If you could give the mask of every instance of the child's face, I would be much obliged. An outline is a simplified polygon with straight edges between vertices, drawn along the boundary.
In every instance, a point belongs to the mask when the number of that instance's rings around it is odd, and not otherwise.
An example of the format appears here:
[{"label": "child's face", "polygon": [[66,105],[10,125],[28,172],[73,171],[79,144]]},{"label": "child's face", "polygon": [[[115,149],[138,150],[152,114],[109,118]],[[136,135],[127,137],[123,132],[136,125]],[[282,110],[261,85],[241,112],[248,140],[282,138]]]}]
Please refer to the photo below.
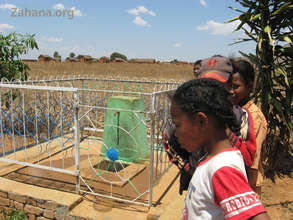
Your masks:
[{"label": "child's face", "polygon": [[200,129],[196,120],[191,120],[187,115],[187,114],[182,111],[179,106],[173,103],[171,105],[170,111],[172,116],[173,124],[174,122],[176,128],[175,133],[175,135],[177,138],[182,147],[188,151],[188,152],[192,152],[201,145],[202,139],[202,135],[200,131]]},{"label": "child's face", "polygon": [[197,64],[193,66],[195,67],[193,69],[194,75],[194,77],[197,78],[198,77],[198,73],[201,66],[199,65],[201,64]]},{"label": "child's face", "polygon": [[251,91],[252,85],[250,84],[246,85],[245,82],[243,78],[239,73],[236,73],[232,75],[232,80],[230,86],[229,84],[229,88],[232,98],[231,100],[233,105],[238,105],[243,101],[248,98]]}]

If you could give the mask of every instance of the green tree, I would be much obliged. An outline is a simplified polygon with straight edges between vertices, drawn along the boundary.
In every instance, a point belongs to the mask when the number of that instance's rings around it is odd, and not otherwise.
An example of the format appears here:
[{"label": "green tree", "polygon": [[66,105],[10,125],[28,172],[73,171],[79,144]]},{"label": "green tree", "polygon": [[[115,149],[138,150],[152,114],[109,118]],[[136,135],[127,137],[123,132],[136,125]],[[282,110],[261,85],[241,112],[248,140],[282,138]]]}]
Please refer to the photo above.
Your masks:
[{"label": "green tree", "polygon": [[289,0],[274,1],[276,0],[235,0],[242,5],[242,10],[235,8],[229,7],[241,14],[227,22],[232,22],[236,20],[241,21],[236,30],[242,29],[246,33],[246,37],[242,38],[236,43],[243,42],[252,41],[256,42],[256,47],[255,54],[246,54],[242,53],[242,55],[247,57],[256,65],[258,72],[256,79],[255,100],[261,104],[261,108],[268,122],[268,134],[266,140],[266,144],[264,147],[264,157],[265,175],[273,180],[277,174],[279,177],[292,174],[293,160],[293,152],[290,136],[292,132],[292,97],[293,93],[292,89],[293,81],[292,77],[293,55],[293,26],[293,16],[293,2]]},{"label": "green tree", "polygon": [[176,59],[175,59],[170,62],[170,63],[174,64],[178,64],[180,62]]},{"label": "green tree", "polygon": [[77,59],[80,59],[83,55],[78,54],[80,55],[76,56]]},{"label": "green tree", "polygon": [[61,58],[61,56],[56,50],[53,55],[54,58]]},{"label": "green tree", "polygon": [[124,55],[117,52],[113,52],[110,57],[111,62],[112,61],[116,58],[120,58],[126,61],[127,61],[127,57]]},{"label": "green tree", "polygon": [[28,75],[29,68],[27,64],[20,60],[20,56],[26,54],[27,54],[28,50],[33,49],[38,49],[38,46],[34,38],[36,36],[28,34],[24,35],[16,33],[11,33],[7,35],[0,34],[0,78],[6,77],[9,81],[13,78],[22,80],[26,80]]},{"label": "green tree", "polygon": [[70,58],[74,58],[75,57],[75,53],[71,52],[69,55]]}]

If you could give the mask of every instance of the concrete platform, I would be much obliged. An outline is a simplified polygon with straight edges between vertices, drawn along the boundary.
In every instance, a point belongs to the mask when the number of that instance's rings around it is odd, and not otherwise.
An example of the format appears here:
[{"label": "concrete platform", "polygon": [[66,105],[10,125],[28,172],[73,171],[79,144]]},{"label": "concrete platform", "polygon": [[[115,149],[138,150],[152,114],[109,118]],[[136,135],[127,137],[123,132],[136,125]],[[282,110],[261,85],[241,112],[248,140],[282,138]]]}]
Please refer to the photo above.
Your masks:
[{"label": "concrete platform", "polygon": [[[76,177],[52,171],[38,169],[33,167],[24,167],[21,165],[15,165],[4,162],[0,162],[0,175],[5,178],[0,178],[0,191],[10,192],[24,196],[36,198],[40,200],[50,200],[70,208],[70,216],[85,219],[118,219],[122,217],[128,219],[159,219],[180,219],[182,207],[183,209],[184,196],[180,196],[178,192],[179,186],[179,180],[175,179],[179,171],[174,165],[163,175],[158,183],[153,188],[153,197],[152,201],[153,205],[150,210],[143,206],[120,202],[90,195],[81,195],[74,194],[75,188]],[[72,172],[75,168],[74,159],[68,154],[63,160],[60,153],[55,155],[49,160],[48,155],[45,151],[38,156],[38,148],[34,147],[27,150],[27,155],[30,155],[29,161],[33,163],[39,161],[40,165],[50,166],[60,168],[64,167]],[[81,176],[90,178],[95,174],[90,166],[85,163],[97,164],[101,158],[96,156],[100,149],[100,144],[95,140],[90,140],[85,142],[81,142]],[[130,165],[127,173],[134,184],[136,184],[138,190],[142,191],[147,190],[148,180],[148,162],[140,165]],[[129,196],[135,196],[134,191],[130,184],[125,184],[123,181],[122,184],[113,185],[114,193],[116,189],[125,193]],[[50,152],[52,154],[57,153],[60,140],[57,140],[51,143]],[[18,151],[16,154],[17,159],[23,161],[25,155]],[[98,180],[93,182],[93,186],[98,189],[103,183]],[[146,203],[147,195],[141,198]],[[110,172],[108,178],[114,180]],[[13,159],[13,155],[9,155],[9,158]],[[103,189],[107,192],[106,188]]]},{"label": "concrete platform", "polygon": [[138,205],[120,202],[90,195],[81,196],[73,193],[64,192],[26,184],[3,178],[0,178],[0,192],[6,192],[9,194],[13,194],[23,196],[26,198],[33,198],[37,201],[52,201],[57,204],[60,204],[65,207],[68,207],[69,215],[73,219],[103,219],[107,220],[116,219],[140,220],[145,219],[149,220],[154,219],[166,219],[164,220],[180,219],[184,201],[184,195],[180,196],[178,193],[179,184],[177,176],[178,171],[176,167],[172,166],[166,174],[162,177],[160,181],[153,189],[153,205],[150,210],[146,207]]},{"label": "concrete platform", "polygon": [[111,200],[89,196],[84,197],[84,200],[71,211],[69,215],[73,216],[86,219],[117,220],[117,219],[138,220],[144,220],[142,219],[153,220],[159,219],[168,220],[177,220],[181,218],[181,212],[183,208],[185,195],[180,196],[178,192],[179,188],[179,178],[175,179],[179,170],[173,165],[166,174],[162,177],[160,181],[153,189],[153,206],[150,210],[146,207],[130,204],[112,201]]}]

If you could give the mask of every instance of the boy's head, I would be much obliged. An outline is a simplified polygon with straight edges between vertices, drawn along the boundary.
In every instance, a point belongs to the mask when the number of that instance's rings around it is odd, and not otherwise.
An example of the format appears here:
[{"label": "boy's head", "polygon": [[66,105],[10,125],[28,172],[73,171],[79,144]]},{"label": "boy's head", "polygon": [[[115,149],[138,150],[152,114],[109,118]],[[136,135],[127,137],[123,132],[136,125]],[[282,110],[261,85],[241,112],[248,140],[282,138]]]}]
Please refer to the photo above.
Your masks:
[{"label": "boy's head", "polygon": [[202,60],[200,70],[199,68],[198,74],[198,78],[209,78],[214,79],[222,83],[227,83],[235,69],[234,62],[230,59],[226,57],[220,56],[214,56],[209,58]]}]

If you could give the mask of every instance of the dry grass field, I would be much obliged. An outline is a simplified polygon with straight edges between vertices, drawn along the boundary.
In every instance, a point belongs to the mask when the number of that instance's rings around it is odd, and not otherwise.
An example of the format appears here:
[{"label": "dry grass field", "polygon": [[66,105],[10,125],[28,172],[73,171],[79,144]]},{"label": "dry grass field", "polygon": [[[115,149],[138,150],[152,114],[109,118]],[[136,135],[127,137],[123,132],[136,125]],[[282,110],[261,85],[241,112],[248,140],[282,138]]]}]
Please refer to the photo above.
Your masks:
[{"label": "dry grass field", "polygon": [[160,80],[179,81],[177,80],[184,81],[193,78],[193,66],[185,64],[186,65],[179,65],[163,63],[153,64],[142,64],[120,63],[94,63],[90,64],[84,63],[47,63],[45,62],[41,63],[37,62],[35,63],[28,63],[31,70],[29,72],[29,79],[52,77],[63,77],[75,75],[86,76],[93,76],[110,77],[119,78],[119,77],[131,79],[138,79],[143,78],[153,80]]},{"label": "dry grass field", "polygon": [[[29,79],[52,78],[57,78],[68,77],[74,75],[99,77],[104,78],[120,78],[133,80],[136,79],[158,80],[177,81],[185,81],[193,78],[192,65],[158,64],[140,64],[118,63],[103,64],[97,63],[90,64],[76,63],[29,63],[30,70]],[[275,183],[267,179],[264,183],[262,195],[262,200],[271,217],[272,220],[285,219],[293,219],[293,178],[278,178]]]}]

